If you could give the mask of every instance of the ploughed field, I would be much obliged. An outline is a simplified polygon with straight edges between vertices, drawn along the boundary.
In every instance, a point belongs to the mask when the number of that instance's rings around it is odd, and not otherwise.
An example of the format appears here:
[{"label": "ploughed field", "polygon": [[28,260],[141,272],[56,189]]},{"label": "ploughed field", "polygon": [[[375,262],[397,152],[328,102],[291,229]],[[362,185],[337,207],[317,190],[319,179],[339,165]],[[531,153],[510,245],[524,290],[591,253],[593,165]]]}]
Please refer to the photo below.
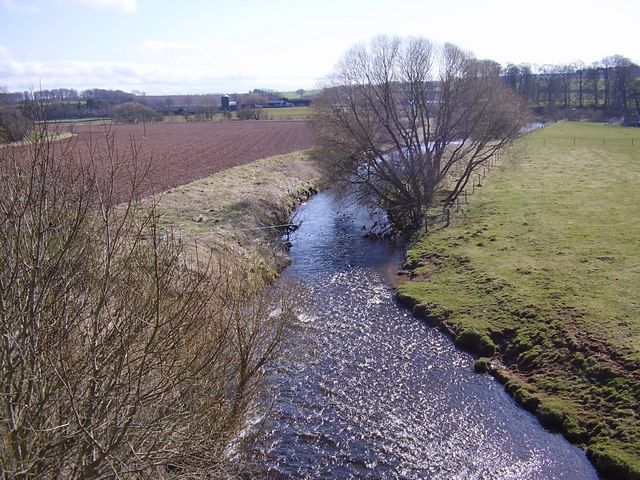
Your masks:
[{"label": "ploughed field", "polygon": [[[118,191],[126,192],[128,180],[133,176],[132,168],[137,164],[138,175],[148,169],[145,180],[141,185],[139,193],[144,194],[163,191],[229,168],[245,164],[258,159],[310,148],[314,142],[310,123],[301,121],[244,121],[233,122],[164,123],[127,125],[123,124],[103,126],[83,125],[72,130],[77,134],[72,140],[75,156],[83,163],[94,163],[99,174],[107,171],[111,162],[107,153],[109,144],[113,145],[116,157],[122,165],[116,182]],[[139,151],[137,158],[133,160],[132,150]],[[60,142],[59,148],[65,148],[65,142]]]}]

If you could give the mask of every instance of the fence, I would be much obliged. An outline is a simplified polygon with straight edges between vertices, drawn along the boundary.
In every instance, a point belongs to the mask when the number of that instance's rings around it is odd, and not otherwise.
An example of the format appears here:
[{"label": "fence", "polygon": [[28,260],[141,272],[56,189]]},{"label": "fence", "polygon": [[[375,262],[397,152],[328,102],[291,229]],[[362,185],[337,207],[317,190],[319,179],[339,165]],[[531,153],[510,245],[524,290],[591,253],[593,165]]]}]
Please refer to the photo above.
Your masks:
[{"label": "fence", "polygon": [[550,146],[568,147],[572,146],[581,147],[593,147],[597,146],[612,147],[627,147],[640,148],[640,135],[637,137],[555,137],[531,138],[527,138],[523,140],[525,144],[535,146]]}]

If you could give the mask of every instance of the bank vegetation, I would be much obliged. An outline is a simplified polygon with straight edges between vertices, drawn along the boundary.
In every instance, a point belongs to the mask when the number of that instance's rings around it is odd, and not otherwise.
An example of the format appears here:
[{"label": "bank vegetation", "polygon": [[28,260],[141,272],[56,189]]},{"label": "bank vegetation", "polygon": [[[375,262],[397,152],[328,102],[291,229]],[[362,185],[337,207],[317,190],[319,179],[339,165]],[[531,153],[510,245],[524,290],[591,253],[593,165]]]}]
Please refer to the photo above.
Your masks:
[{"label": "bank vegetation", "polygon": [[[240,255],[231,244],[195,245],[192,237],[168,229],[156,199],[139,200],[148,167],[135,148],[119,149],[113,141],[100,142],[80,159],[70,141],[67,148],[53,145],[49,135],[39,135],[28,146],[0,150],[0,339],[0,477],[13,479],[94,478],[223,478],[239,471],[238,435],[246,426],[247,412],[263,393],[261,380],[264,366],[278,353],[287,325],[295,321],[302,297],[297,287],[283,283],[270,288],[274,266],[266,261],[257,248],[245,248]],[[124,202],[121,192],[123,178],[128,187]]]}]

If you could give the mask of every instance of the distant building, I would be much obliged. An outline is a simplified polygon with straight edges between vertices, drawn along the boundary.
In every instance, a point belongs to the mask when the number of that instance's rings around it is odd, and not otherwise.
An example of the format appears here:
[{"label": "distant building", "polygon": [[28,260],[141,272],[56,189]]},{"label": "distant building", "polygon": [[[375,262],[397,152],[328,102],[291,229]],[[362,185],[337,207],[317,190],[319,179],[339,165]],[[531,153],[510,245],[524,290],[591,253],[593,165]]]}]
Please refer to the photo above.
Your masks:
[{"label": "distant building", "polygon": [[229,96],[227,95],[222,95],[221,98],[221,105],[220,109],[223,111],[236,111],[238,107],[238,102],[234,101],[230,101]]},{"label": "distant building", "polygon": [[279,99],[280,100],[268,100],[267,103],[267,107],[272,108],[289,107],[293,105],[293,104],[288,101],[283,100]]}]

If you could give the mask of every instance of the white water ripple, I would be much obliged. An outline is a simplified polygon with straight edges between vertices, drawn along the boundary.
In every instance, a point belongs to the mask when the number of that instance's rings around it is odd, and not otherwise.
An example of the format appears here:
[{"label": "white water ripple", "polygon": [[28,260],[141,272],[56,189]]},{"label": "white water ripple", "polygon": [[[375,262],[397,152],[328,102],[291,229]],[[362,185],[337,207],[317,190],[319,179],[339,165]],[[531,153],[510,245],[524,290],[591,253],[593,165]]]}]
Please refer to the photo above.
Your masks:
[{"label": "white water ripple", "polygon": [[414,317],[394,302],[392,290],[385,283],[380,267],[389,257],[389,246],[380,242],[366,242],[359,234],[360,219],[349,217],[350,229],[342,216],[327,215],[335,210],[333,200],[322,194],[309,202],[305,212],[306,218],[292,249],[293,265],[284,273],[304,282],[314,296],[316,306],[303,316],[302,329],[286,358],[270,372],[269,379],[276,393],[275,415],[268,433],[259,447],[268,465],[262,473],[265,478],[388,479],[485,479],[489,480],[596,479],[595,472],[583,453],[560,437],[543,429],[534,417],[518,407],[491,377],[473,374],[471,357],[455,349],[449,339]]}]

